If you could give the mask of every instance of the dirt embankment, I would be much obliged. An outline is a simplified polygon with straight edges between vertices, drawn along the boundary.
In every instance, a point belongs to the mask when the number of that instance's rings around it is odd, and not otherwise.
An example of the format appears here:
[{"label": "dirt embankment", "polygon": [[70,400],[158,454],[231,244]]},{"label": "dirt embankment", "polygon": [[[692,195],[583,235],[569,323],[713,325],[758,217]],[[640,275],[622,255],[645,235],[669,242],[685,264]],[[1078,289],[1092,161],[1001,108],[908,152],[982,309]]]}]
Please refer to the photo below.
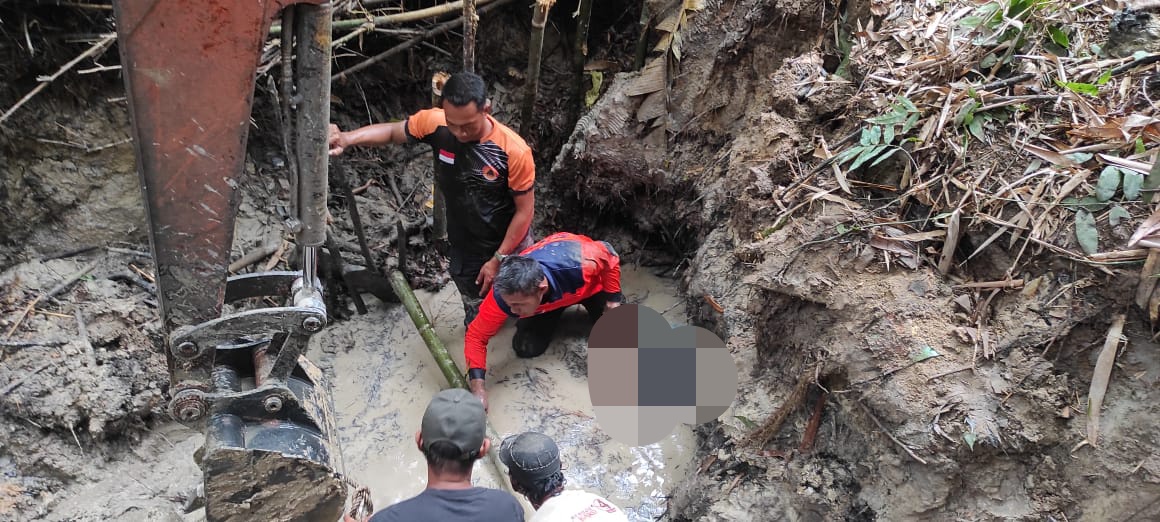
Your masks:
[{"label": "dirt embankment", "polygon": [[[839,184],[829,169],[816,169],[820,137],[832,146],[877,111],[859,99],[862,77],[848,81],[835,76],[834,19],[845,16],[844,32],[874,24],[881,35],[893,22],[871,14],[882,5],[853,1],[840,12],[827,2],[705,2],[705,10],[689,12],[678,62],[673,55],[663,114],[653,120],[644,73],[621,74],[582,121],[556,162],[550,181],[558,213],[612,235],[628,228],[639,248],[662,241],[676,253],[694,244],[691,260],[678,255],[671,265],[683,265],[691,320],[712,327],[727,340],[743,377],[737,402],[718,424],[702,427],[701,468],[676,491],[669,511],[674,520],[739,520],[767,513],[771,519],[843,520],[988,519],[1148,519],[1159,516],[1160,478],[1154,453],[1158,366],[1147,318],[1130,309],[1138,279],[1138,265],[1099,271],[1048,252],[1026,258],[1004,238],[968,259],[998,229],[979,219],[967,227],[950,278],[938,273],[939,250],[885,254],[871,230],[881,224],[933,222],[876,190],[854,188],[853,196],[833,197]],[[1113,312],[1129,313],[1126,341],[1105,400],[1098,446],[1085,445],[1087,388]],[[1023,169],[1034,158],[1000,150],[957,166],[977,175],[1000,168]],[[966,282],[1003,280],[1010,266],[1023,286],[1011,289],[961,287]],[[1050,239],[1068,244],[1062,230]]]}]

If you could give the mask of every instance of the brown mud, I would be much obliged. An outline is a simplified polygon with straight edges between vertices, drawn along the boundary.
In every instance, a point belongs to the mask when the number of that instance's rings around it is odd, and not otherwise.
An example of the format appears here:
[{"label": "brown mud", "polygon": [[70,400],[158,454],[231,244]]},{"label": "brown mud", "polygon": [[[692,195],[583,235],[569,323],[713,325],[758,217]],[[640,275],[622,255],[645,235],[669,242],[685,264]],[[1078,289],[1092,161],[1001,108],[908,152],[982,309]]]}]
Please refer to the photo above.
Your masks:
[{"label": "brown mud", "polygon": [[[814,197],[795,218],[780,223],[779,197],[800,190],[819,136],[834,144],[865,116],[853,99],[865,86],[853,81],[819,81],[818,67],[836,54],[834,23],[868,19],[876,2],[706,1],[682,32],[681,56],[657,117],[628,70],[635,37],[623,21],[598,39],[593,57],[611,62],[600,98],[572,129],[567,100],[541,95],[534,141],[541,173],[538,230],[568,229],[611,240],[630,264],[679,278],[679,285],[642,272],[630,275],[630,296],[668,312],[669,322],[705,325],[725,339],[741,371],[738,399],[719,421],[678,433],[656,448],[624,449],[604,440],[593,420],[583,381],[582,328],[569,330],[541,360],[516,360],[499,337],[490,356],[499,369],[491,397],[499,432],[542,428],[563,441],[571,484],[602,492],[643,520],[1149,520],[1160,518],[1159,349],[1146,318],[1130,308],[1140,273],[1138,264],[1099,271],[1044,253],[1019,265],[1023,288],[996,291],[964,289],[934,269],[938,253],[920,252],[909,267],[871,247],[869,232],[837,228],[891,198],[865,188],[848,198]],[[167,384],[153,297],[119,275],[150,270],[148,259],[125,252],[147,248],[130,145],[111,145],[129,135],[117,77],[48,90],[0,130],[0,267],[0,336],[44,345],[2,349],[0,371],[0,520],[199,520],[181,511],[201,476],[191,458],[202,437],[166,419]],[[337,321],[311,346],[311,357],[333,375],[346,472],[369,486],[379,508],[420,490],[424,469],[411,439],[424,400],[441,382],[402,309],[371,300],[371,314],[359,316],[344,302]],[[398,221],[419,222],[426,213],[430,156],[417,148],[403,151],[360,151],[345,158],[354,186],[373,181],[357,200],[380,267],[398,262],[391,231]],[[400,117],[426,101],[425,79],[447,59],[416,53],[335,90],[335,121],[345,127]],[[250,173],[234,255],[283,237],[267,206],[281,197],[279,151],[267,101],[259,97]],[[409,272],[438,331],[456,357],[461,309],[423,228],[409,236]],[[526,27],[513,22],[486,41],[477,56],[503,57],[481,66],[497,85],[497,118],[514,123],[520,98],[521,43]],[[1102,411],[1099,443],[1085,446],[1088,387],[1113,314],[1129,317]],[[955,268],[959,280],[1000,280],[1017,255],[1002,240]],[[547,42],[545,92],[563,92],[568,83],[567,15]],[[34,75],[52,73],[17,64],[0,98],[5,107],[26,93]],[[341,196],[332,207],[340,240],[354,244]],[[29,303],[96,261],[94,269],[54,298]],[[983,244],[995,227],[977,223],[967,227],[967,242]],[[980,172],[991,162],[1027,162],[1026,157],[997,154],[978,160]],[[15,64],[28,63],[8,41],[1,55]],[[826,170],[812,183],[827,189],[837,184]],[[47,50],[74,52],[59,41]],[[94,250],[49,260],[90,245]]]}]

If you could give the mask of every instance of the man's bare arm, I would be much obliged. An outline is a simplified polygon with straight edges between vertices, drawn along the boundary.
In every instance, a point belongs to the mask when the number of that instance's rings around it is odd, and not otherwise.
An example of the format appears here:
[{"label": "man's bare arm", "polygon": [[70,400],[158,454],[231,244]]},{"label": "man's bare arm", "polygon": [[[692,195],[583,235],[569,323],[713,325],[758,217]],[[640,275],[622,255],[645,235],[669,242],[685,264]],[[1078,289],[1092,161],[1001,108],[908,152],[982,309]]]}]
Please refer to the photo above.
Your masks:
[{"label": "man's bare arm", "polygon": [[349,146],[367,146],[376,147],[391,144],[401,144],[407,141],[404,121],[368,125],[351,131],[345,132],[340,131],[336,125],[330,125],[329,139],[330,155],[339,155]]}]

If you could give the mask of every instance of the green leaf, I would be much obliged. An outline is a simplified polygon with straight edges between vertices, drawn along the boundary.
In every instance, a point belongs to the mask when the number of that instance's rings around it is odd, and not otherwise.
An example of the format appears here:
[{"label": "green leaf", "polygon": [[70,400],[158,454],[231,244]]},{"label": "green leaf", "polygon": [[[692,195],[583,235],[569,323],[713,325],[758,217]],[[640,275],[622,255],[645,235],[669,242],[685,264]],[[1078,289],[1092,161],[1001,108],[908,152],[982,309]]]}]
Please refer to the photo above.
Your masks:
[{"label": "green leaf", "polygon": [[978,437],[972,432],[964,432],[963,437],[964,441],[968,446],[973,452],[973,447]]},{"label": "green leaf", "polygon": [[1134,171],[1125,170],[1123,173],[1123,193],[1126,200],[1131,201],[1138,198],[1145,179],[1144,175]]},{"label": "green leaf", "polygon": [[870,129],[870,145],[877,145],[881,143],[882,127],[878,126],[872,126]]},{"label": "green leaf", "polygon": [[918,112],[918,108],[907,98],[898,94],[897,100],[902,106],[906,108],[907,112]]},{"label": "green leaf", "polygon": [[1091,212],[1099,211],[1108,206],[1108,203],[1099,201],[1098,199],[1093,196],[1088,196],[1080,199],[1077,199],[1072,197],[1066,198],[1060,203],[1063,205],[1075,209],[1082,209]]},{"label": "green leaf", "polygon": [[873,145],[872,139],[874,131],[879,128],[875,126],[871,126],[863,129],[860,136],[860,140],[859,144],[863,146]]},{"label": "green leaf", "polygon": [[863,152],[868,146],[859,146],[851,147],[838,154],[835,159],[836,163],[841,164],[846,162]]},{"label": "green leaf", "polygon": [[960,19],[960,24],[961,26],[969,29],[973,29],[979,26],[983,21],[983,17],[979,16],[967,16]]},{"label": "green leaf", "polygon": [[914,354],[911,359],[915,363],[923,361],[931,358],[940,356],[942,354],[939,353],[930,346],[924,346]]},{"label": "green leaf", "polygon": [[879,146],[867,147],[863,153],[859,155],[857,159],[850,165],[849,169],[852,170],[856,169],[866,162],[874,157],[888,147],[885,145],[877,145]]},{"label": "green leaf", "polygon": [[1080,209],[1076,215],[1075,228],[1076,238],[1079,245],[1087,255],[1092,255],[1099,252],[1098,239],[1099,235],[1094,216],[1090,212]]},{"label": "green leaf", "polygon": [[1098,96],[1098,92],[1099,90],[1097,86],[1091,84],[1075,82],[1064,82],[1057,80],[1054,82],[1061,87],[1067,88],[1067,89],[1080,94],[1085,94],[1093,96]]},{"label": "green leaf", "polygon": [[901,129],[901,133],[905,134],[915,126],[919,118],[919,113],[914,113],[908,118],[906,122]]},{"label": "green leaf", "polygon": [[1112,208],[1109,214],[1109,221],[1110,225],[1114,226],[1118,225],[1120,221],[1131,218],[1130,212],[1118,205]]},{"label": "green leaf", "polygon": [[603,75],[601,71],[590,71],[587,73],[591,78],[591,87],[585,94],[585,103],[587,107],[592,107],[599,96],[603,78]]},{"label": "green leaf", "polygon": [[886,153],[878,157],[874,162],[870,164],[870,167],[873,167],[884,161],[895,153],[902,149],[896,146],[892,146],[888,148]]},{"label": "green leaf", "polygon": [[866,119],[867,122],[879,125],[893,125],[906,121],[906,113],[892,112],[890,113]]},{"label": "green leaf", "polygon": [[1091,153],[1076,152],[1065,155],[1074,161],[1079,164],[1085,163],[1093,158],[1095,156]]},{"label": "green leaf", "polygon": [[971,134],[981,141],[985,141],[984,137],[983,128],[983,118],[974,118],[968,125],[968,129]]},{"label": "green leaf", "polygon": [[738,415],[733,416],[740,421],[749,429],[753,429],[758,426],[756,423],[744,416]]},{"label": "green leaf", "polygon": [[892,143],[895,137],[895,131],[893,125],[889,125],[884,127],[884,131],[882,143],[887,145]]},{"label": "green leaf", "polygon": [[988,69],[994,66],[998,61],[998,57],[993,53],[986,55],[981,61],[980,64],[980,68]]},{"label": "green leaf", "polygon": [[1110,200],[1114,195],[1121,182],[1121,171],[1117,168],[1113,166],[1107,166],[1102,171],[1097,182],[1096,193],[1096,198],[1101,202]]},{"label": "green leaf", "polygon": [[1096,85],[1101,86],[1105,85],[1109,81],[1112,76],[1112,70],[1109,69],[1102,74],[1097,80]]},{"label": "green leaf", "polygon": [[1056,26],[1047,27],[1052,40],[1056,44],[1066,49],[1070,47],[1069,39],[1066,33]]},{"label": "green leaf", "polygon": [[1141,155],[1145,153],[1146,149],[1143,141],[1141,137],[1137,137],[1135,140],[1135,146],[1134,150],[1135,154]]}]

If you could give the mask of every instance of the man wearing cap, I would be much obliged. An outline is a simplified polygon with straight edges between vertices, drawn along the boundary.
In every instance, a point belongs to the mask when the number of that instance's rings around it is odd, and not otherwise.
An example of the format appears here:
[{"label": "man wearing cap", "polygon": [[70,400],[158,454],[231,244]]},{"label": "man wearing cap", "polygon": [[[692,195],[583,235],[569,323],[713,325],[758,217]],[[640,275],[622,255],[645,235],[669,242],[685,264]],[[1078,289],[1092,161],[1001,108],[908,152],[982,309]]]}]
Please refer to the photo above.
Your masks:
[{"label": "man wearing cap", "polygon": [[524,250],[518,255],[504,257],[489,293],[481,304],[479,313],[466,329],[464,351],[471,391],[482,400],[487,409],[485,379],[487,344],[509,318],[519,318],[511,345],[518,357],[524,358],[537,357],[545,352],[553,336],[562,313],[571,305],[580,304],[586,309],[593,324],[607,309],[618,307],[623,301],[620,283],[620,262],[618,254],[609,243],[566,232],[558,232],[547,237]]},{"label": "man wearing cap", "polygon": [[388,507],[376,513],[370,518],[370,522],[404,521],[411,522],[444,522],[467,521],[490,522],[523,522],[524,510],[515,497],[504,491],[472,486],[472,471],[475,461],[485,456],[492,446],[486,436],[486,415],[480,401],[461,387],[440,391],[432,400],[423,415],[421,430],[416,433],[416,442],[420,451],[425,455],[428,467],[428,477],[426,489],[418,495]]},{"label": "man wearing cap", "polygon": [[597,522],[628,522],[627,517],[623,511],[605,498],[585,491],[564,489],[566,480],[563,476],[558,448],[551,438],[539,432],[526,432],[505,438],[501,443],[499,454],[501,460],[507,466],[513,489],[527,498],[536,510],[530,522],[570,522],[574,521]]}]

